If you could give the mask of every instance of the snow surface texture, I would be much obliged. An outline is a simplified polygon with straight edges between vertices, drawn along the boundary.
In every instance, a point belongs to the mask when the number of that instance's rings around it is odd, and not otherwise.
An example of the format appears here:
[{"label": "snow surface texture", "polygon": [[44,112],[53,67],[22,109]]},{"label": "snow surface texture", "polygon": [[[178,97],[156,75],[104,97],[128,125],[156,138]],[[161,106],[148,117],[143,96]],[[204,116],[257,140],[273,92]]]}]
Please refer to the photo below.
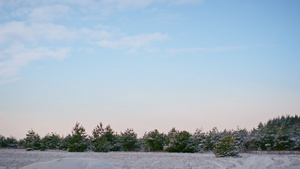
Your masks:
[{"label": "snow surface texture", "polygon": [[263,169],[268,168],[283,169],[300,169],[300,155],[298,154],[287,155],[269,154],[247,154],[241,153],[242,158],[216,158],[213,153],[172,153],[134,152],[118,152],[102,153],[90,152],[78,153],[59,151],[33,151],[29,152],[22,149],[0,149],[0,169],[16,169],[38,162],[45,162],[54,160],[76,158],[89,160],[94,159],[99,160],[124,169],[191,169],[214,168],[219,169],[231,168],[240,169],[238,168],[247,169]]},{"label": "snow surface texture", "polygon": [[64,159],[60,159],[46,162],[39,162],[31,164],[21,168],[22,169],[67,169],[65,168],[72,169],[120,169],[120,168],[107,163],[99,160],[94,159],[80,158],[62,158]]}]

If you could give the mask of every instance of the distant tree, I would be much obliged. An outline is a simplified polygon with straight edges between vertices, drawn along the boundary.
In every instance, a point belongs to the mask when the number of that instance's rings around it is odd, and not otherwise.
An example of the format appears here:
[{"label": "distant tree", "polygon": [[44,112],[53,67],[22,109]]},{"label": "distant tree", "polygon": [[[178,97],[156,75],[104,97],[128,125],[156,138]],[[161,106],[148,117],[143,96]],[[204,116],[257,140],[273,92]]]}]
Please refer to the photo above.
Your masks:
[{"label": "distant tree", "polygon": [[191,149],[193,149],[193,152],[204,152],[204,148],[206,139],[206,134],[200,129],[196,129],[196,130],[192,136],[190,138],[188,142],[187,148],[188,146]]},{"label": "distant tree", "polygon": [[122,150],[127,151],[135,151],[141,148],[140,147],[137,137],[137,134],[135,133],[133,129],[127,129],[123,134],[121,131],[120,140],[120,141],[122,145]]},{"label": "distant tree", "polygon": [[41,139],[41,150],[44,151],[42,150],[53,149],[58,149],[59,147],[60,139],[61,139],[59,135],[55,133],[51,133],[50,135],[49,133]]},{"label": "distant tree", "polygon": [[143,147],[145,151],[163,151],[163,148],[165,144],[165,135],[163,133],[159,133],[157,129],[153,130],[155,131],[151,131],[149,132],[144,134],[143,139]]},{"label": "distant tree", "polygon": [[248,132],[247,129],[242,129],[238,128],[237,130],[232,132],[233,137],[234,135],[235,140],[234,140],[236,144],[239,151],[241,152],[246,151],[246,145],[245,147],[247,140],[248,136]]},{"label": "distant tree", "polygon": [[174,128],[172,128],[170,132],[167,135],[166,139],[166,143],[165,150],[169,152],[195,152],[195,150],[194,146],[191,146],[191,138],[190,140],[191,135],[189,132],[185,131],[179,131]]},{"label": "distant tree", "polygon": [[0,147],[6,147],[6,141],[5,143],[6,140],[4,136],[0,135]]},{"label": "distant tree", "polygon": [[283,116],[271,119],[265,124],[259,123],[258,127],[253,129],[248,136],[245,146],[247,150],[300,150],[300,119],[297,115],[293,116]]},{"label": "distant tree", "polygon": [[17,147],[18,145],[18,141],[13,136],[7,137],[5,138],[4,136],[0,135],[0,148],[3,147],[8,147],[12,148],[13,147]]},{"label": "distant tree", "polygon": [[69,134],[65,137],[60,138],[60,140],[58,144],[58,149],[61,150],[68,150],[68,145],[70,138],[71,140],[71,135]]},{"label": "distant tree", "polygon": [[228,135],[222,138],[215,144],[214,153],[216,157],[220,157],[233,156],[237,156],[239,152],[235,143],[234,137],[230,135]]},{"label": "distant tree", "polygon": [[103,152],[116,151],[120,151],[121,149],[121,145],[119,141],[119,137],[118,135],[114,133],[113,129],[108,125],[104,128],[102,123],[100,121],[100,124],[96,126],[92,133],[91,142],[92,146],[92,150],[96,152]]},{"label": "distant tree", "polygon": [[68,151],[73,152],[83,152],[87,150],[88,146],[88,142],[85,128],[84,127],[79,124],[81,123],[76,122],[75,127],[73,129],[72,134],[68,139]]},{"label": "distant tree", "polygon": [[206,139],[204,145],[204,150],[207,151],[213,151],[216,143],[217,143],[220,138],[220,134],[217,128],[215,126],[213,129],[209,131],[206,135]]},{"label": "distant tree", "polygon": [[24,149],[25,147],[27,151],[38,150],[39,150],[41,146],[40,137],[38,134],[31,129],[32,130],[29,130],[24,141]]}]

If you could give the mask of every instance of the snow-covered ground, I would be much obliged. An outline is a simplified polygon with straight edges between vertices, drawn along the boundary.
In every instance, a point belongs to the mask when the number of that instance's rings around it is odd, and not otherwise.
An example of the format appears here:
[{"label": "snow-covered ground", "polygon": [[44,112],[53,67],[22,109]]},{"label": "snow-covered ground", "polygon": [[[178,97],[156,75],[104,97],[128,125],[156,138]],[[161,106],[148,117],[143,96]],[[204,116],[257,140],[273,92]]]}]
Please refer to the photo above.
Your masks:
[{"label": "snow-covered ground", "polygon": [[[109,168],[110,164],[116,167],[127,169],[141,169],[145,168],[150,169],[171,169],[216,168],[251,168],[256,169],[263,168],[261,169],[270,168],[283,168],[300,169],[300,155],[293,154],[293,155],[256,154],[240,154],[243,158],[216,158],[213,153],[202,153],[204,154],[197,153],[193,154],[183,153],[170,153],[136,152],[121,152],[99,153],[92,152],[76,153],[60,151],[33,151],[29,152],[22,149],[0,149],[0,169],[11,169],[20,168],[25,166],[31,164],[32,168],[43,168],[42,165],[46,166],[53,161],[58,165],[62,164],[63,165],[90,166],[92,165],[105,166]],[[29,169],[29,167],[25,168]]]}]

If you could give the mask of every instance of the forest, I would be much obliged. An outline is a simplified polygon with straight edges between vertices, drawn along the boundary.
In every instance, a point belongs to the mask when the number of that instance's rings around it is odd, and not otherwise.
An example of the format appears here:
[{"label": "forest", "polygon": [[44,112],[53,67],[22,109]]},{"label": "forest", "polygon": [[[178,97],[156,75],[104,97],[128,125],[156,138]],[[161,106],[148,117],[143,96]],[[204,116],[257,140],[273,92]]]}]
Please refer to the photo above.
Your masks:
[{"label": "forest", "polygon": [[138,138],[137,135],[133,129],[129,129],[119,134],[114,131],[110,125],[105,126],[100,122],[93,130],[91,135],[87,135],[85,128],[77,121],[71,133],[63,137],[55,133],[49,133],[42,137],[32,129],[28,131],[25,138],[18,140],[12,136],[8,137],[0,136],[0,148],[23,148],[29,151],[38,150],[42,151],[54,149],[62,150],[72,152],[81,152],[90,151],[99,152],[122,151],[169,152],[198,153],[209,151],[213,151],[217,157],[236,156],[241,152],[254,151],[300,151],[300,119],[298,115],[293,116],[287,115],[268,120],[267,123],[259,123],[258,126],[249,131],[245,129],[229,130],[219,131],[216,127],[206,133],[199,129],[192,133],[184,130],[180,131],[173,128],[167,133],[161,133],[156,129],[152,131],[146,132],[142,138]]}]

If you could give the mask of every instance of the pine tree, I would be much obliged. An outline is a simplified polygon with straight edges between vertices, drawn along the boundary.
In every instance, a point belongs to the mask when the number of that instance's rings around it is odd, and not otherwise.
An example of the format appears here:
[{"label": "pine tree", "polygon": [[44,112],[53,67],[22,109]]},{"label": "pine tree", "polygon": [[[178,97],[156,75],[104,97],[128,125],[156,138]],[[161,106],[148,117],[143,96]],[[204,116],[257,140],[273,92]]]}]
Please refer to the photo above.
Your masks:
[{"label": "pine tree", "polygon": [[239,152],[238,152],[234,139],[235,138],[230,135],[229,135],[220,139],[215,146],[214,151],[215,156],[218,157],[235,156],[237,156]]},{"label": "pine tree", "polygon": [[55,133],[51,133],[51,134],[48,133],[47,135],[42,138],[41,143],[41,151],[49,149],[58,149],[59,147],[60,139],[61,139],[59,135]]},{"label": "pine tree", "polygon": [[39,150],[41,146],[40,137],[40,136],[31,129],[31,130],[28,131],[28,134],[26,134],[26,137],[24,141],[25,141],[24,144],[24,149],[25,147],[27,151],[38,150]]},{"label": "pine tree", "polygon": [[4,136],[0,135],[0,148],[3,147],[17,147],[19,145],[18,142],[15,137],[11,136],[6,138]]},{"label": "pine tree", "polygon": [[58,145],[58,149],[61,150],[68,150],[68,143],[71,138],[71,136],[69,133],[66,137],[62,137],[59,142]]},{"label": "pine tree", "polygon": [[206,135],[206,141],[205,139],[204,149],[207,151],[213,151],[213,150],[215,146],[215,145],[219,139],[220,138],[220,134],[217,128],[215,126],[213,129],[209,131]]},{"label": "pine tree", "polygon": [[92,150],[96,152],[103,152],[116,151],[120,151],[121,149],[121,145],[119,141],[119,136],[116,134],[114,132],[110,125],[107,125],[106,128],[103,128],[103,125],[100,121],[100,124],[96,126],[92,133],[93,133],[92,137],[91,138]]},{"label": "pine tree", "polygon": [[137,134],[132,130],[134,129],[127,129],[123,134],[121,131],[120,141],[122,145],[122,149],[125,151],[135,151],[139,149],[140,147],[140,145],[138,143]]},{"label": "pine tree", "polygon": [[88,146],[88,142],[86,132],[84,127],[82,126],[77,122],[76,121],[75,127],[73,129],[72,134],[68,140],[68,151],[73,152],[83,152],[87,150]]},{"label": "pine tree", "polygon": [[200,129],[196,129],[196,130],[192,136],[190,138],[187,146],[193,149],[193,152],[204,152],[204,148],[206,139],[206,134]]},{"label": "pine tree", "polygon": [[248,137],[248,133],[247,129],[242,129],[238,128],[237,130],[232,132],[235,139],[235,142],[237,146],[239,151],[244,151],[246,150],[246,146],[245,145]]},{"label": "pine tree", "polygon": [[172,128],[170,132],[168,134],[166,140],[166,145],[164,149],[169,152],[195,152],[194,146],[190,146],[192,145],[191,138],[190,140],[191,135],[189,132],[185,131],[179,131],[174,128]]},{"label": "pine tree", "polygon": [[165,135],[163,133],[159,133],[159,132],[156,128],[154,131],[150,131],[150,132],[144,134],[143,139],[143,147],[145,151],[163,151],[163,148],[165,144]]}]

